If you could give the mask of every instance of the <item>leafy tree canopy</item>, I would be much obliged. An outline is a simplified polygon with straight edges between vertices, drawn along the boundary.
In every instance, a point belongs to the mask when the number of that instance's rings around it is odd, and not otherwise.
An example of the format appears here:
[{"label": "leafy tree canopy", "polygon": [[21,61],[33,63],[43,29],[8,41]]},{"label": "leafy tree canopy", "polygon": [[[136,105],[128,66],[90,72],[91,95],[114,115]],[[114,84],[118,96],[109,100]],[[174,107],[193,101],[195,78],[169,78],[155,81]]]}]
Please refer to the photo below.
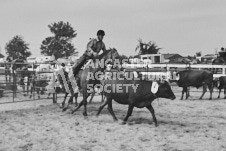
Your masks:
[{"label": "leafy tree canopy", "polygon": [[73,28],[68,22],[66,23],[62,22],[64,21],[59,21],[61,22],[50,24],[52,25],[48,25],[49,28],[51,33],[54,35],[50,37],[48,37],[42,41],[41,48],[41,54],[47,55],[50,56],[54,55],[56,59],[70,56],[70,55],[78,53],[74,51],[76,50],[71,42],[73,38],[77,36],[77,34],[75,30]]},{"label": "leafy tree canopy", "polygon": [[201,51],[197,52],[196,53],[196,57],[198,57],[202,56],[202,55]]},{"label": "leafy tree canopy", "polygon": [[0,54],[0,58],[3,58],[6,57],[2,54]]},{"label": "leafy tree canopy", "polygon": [[8,56],[14,58],[12,59],[16,59],[20,57],[20,56],[24,59],[25,59],[31,55],[31,52],[27,50],[30,48],[28,48],[29,44],[25,42],[21,36],[16,35],[15,37],[14,37],[6,44],[5,49],[6,49],[6,53]]},{"label": "leafy tree canopy", "polygon": [[143,55],[144,54],[156,54],[158,53],[160,49],[161,49],[163,48],[158,48],[158,47],[155,42],[149,41],[151,42],[146,43],[141,41],[143,40],[139,39],[138,41],[139,43],[135,50],[136,52],[139,48],[139,54]]}]

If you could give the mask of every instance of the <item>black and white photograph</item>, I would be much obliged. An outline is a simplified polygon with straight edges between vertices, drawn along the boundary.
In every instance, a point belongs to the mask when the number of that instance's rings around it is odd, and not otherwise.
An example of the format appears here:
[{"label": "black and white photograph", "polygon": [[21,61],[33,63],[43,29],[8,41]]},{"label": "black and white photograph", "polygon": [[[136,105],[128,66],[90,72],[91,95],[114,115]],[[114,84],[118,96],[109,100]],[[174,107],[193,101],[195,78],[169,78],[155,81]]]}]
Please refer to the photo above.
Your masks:
[{"label": "black and white photograph", "polygon": [[218,0],[95,0],[0,0],[0,151],[226,151],[226,12],[226,1]]}]

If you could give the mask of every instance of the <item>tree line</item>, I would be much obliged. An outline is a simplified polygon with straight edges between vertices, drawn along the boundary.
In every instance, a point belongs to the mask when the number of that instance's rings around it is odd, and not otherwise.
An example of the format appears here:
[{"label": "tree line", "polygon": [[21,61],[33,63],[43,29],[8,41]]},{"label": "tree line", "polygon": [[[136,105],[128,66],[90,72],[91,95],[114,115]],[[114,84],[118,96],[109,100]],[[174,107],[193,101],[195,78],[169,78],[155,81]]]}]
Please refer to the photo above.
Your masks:
[{"label": "tree line", "polygon": [[[55,60],[56,59],[64,57],[67,57],[74,54],[77,54],[78,52],[72,43],[73,37],[74,39],[77,35],[76,31],[68,22],[58,21],[60,22],[55,22],[49,25],[48,26],[49,29],[52,35],[46,38],[41,42],[40,51],[41,55],[55,56]],[[13,59],[21,58],[25,59],[28,57],[32,55],[31,51],[29,51],[29,43],[26,42],[22,36],[18,35],[16,35],[10,40],[6,44],[5,48],[7,56],[11,57]],[[155,43],[150,41],[151,42],[146,43],[139,39],[138,41],[139,43],[136,48],[135,50],[136,52],[139,48],[138,54],[157,54],[161,48],[157,48],[159,47]],[[128,57],[124,55],[121,56],[129,58]]]}]

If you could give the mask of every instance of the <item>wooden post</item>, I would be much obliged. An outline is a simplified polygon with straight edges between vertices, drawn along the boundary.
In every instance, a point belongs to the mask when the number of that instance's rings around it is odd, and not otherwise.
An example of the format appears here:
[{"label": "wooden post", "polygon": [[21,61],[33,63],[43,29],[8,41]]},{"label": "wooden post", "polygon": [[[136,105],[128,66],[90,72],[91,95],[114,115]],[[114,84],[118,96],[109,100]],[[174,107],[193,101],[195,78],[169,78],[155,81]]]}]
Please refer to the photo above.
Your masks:
[{"label": "wooden post", "polygon": [[170,65],[169,67],[167,63],[166,65],[166,71],[170,71]]},{"label": "wooden post", "polygon": [[53,93],[53,104],[57,103],[56,100],[56,93]]},{"label": "wooden post", "polygon": [[225,74],[225,66],[223,64],[222,73],[224,76]]},{"label": "wooden post", "polygon": [[54,95],[56,96],[55,103],[57,103],[57,93]]},{"label": "wooden post", "polygon": [[31,94],[34,101],[34,95],[36,91],[36,81],[35,83],[36,76],[36,72],[34,72],[34,61],[33,63],[33,72],[34,76],[32,76],[32,81],[33,89],[32,87],[33,91],[32,89],[32,94]]},{"label": "wooden post", "polygon": [[[12,70],[13,80],[13,88],[12,86],[13,92],[13,103],[14,101],[16,88],[15,87],[15,78],[14,69]],[[10,85],[10,87],[11,87],[11,86]]]}]

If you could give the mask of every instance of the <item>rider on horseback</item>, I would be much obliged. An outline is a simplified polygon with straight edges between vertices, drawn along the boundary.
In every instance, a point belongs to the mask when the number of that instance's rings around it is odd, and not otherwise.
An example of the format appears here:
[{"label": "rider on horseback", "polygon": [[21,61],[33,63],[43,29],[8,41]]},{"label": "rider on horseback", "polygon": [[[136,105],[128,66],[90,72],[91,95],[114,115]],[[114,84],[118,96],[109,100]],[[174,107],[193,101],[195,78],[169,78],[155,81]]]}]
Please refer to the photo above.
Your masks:
[{"label": "rider on horseback", "polygon": [[[102,41],[104,36],[105,36],[105,32],[103,30],[99,30],[97,33],[97,39],[91,39],[87,45],[87,49],[84,54],[80,57],[78,61],[72,68],[73,73],[75,77],[77,77],[77,75],[82,66],[90,59],[92,59],[97,56],[98,56],[98,55],[101,50],[105,51],[106,49],[104,42]],[[77,80],[76,80],[78,84],[79,88],[80,88],[79,80],[80,79],[76,78]]]},{"label": "rider on horseback", "polygon": [[84,54],[80,57],[77,63],[72,67],[74,75],[75,77],[79,71],[84,64],[85,64],[87,60],[92,59],[97,56],[98,56],[98,54],[101,50],[105,51],[106,49],[104,42],[102,41],[104,36],[105,36],[105,32],[103,30],[99,30],[97,33],[97,39],[91,39],[87,45],[87,49]]}]

